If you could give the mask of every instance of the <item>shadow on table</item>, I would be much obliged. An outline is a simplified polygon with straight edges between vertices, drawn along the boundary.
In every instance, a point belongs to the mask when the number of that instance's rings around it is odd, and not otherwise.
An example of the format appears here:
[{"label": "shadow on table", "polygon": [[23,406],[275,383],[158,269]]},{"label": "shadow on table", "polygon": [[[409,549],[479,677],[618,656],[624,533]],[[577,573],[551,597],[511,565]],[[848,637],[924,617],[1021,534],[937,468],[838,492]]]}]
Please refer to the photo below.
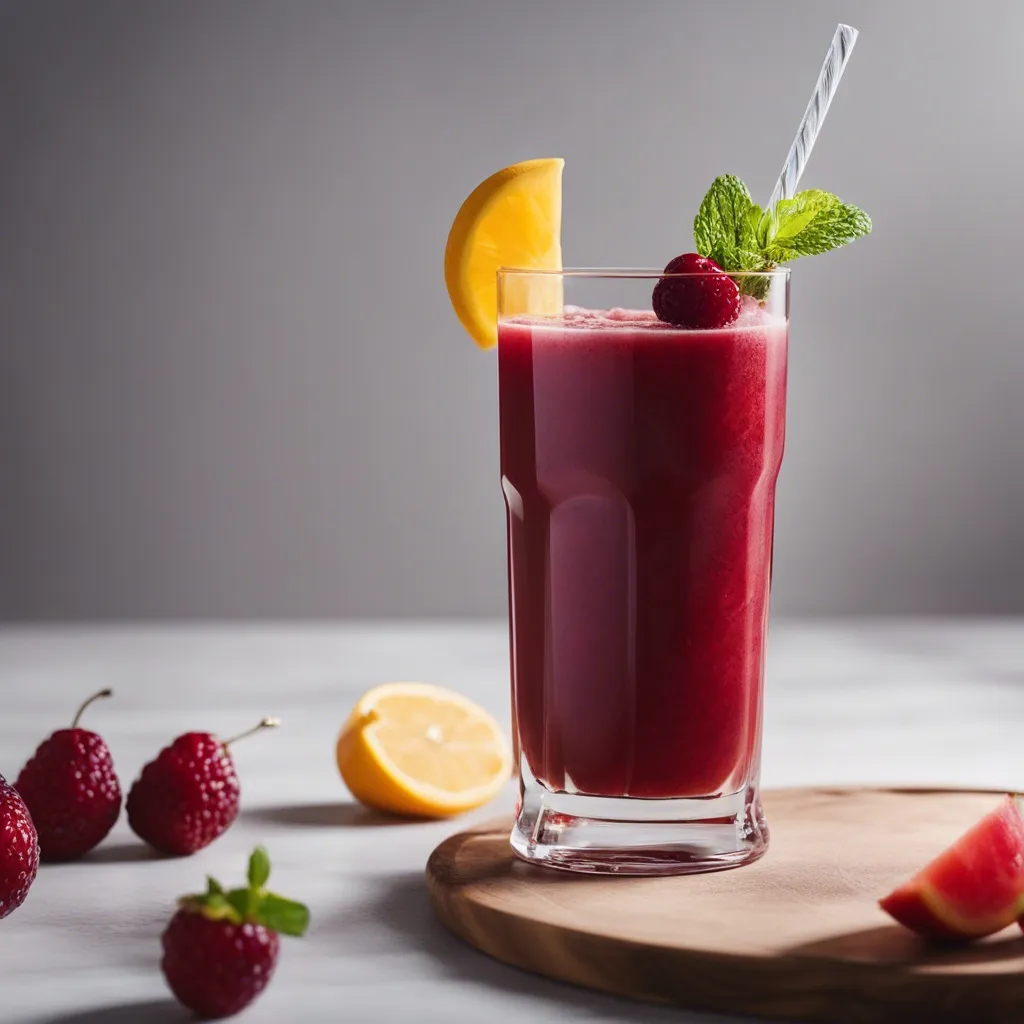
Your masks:
[{"label": "shadow on table", "polygon": [[161,854],[140,839],[100,846],[86,855],[80,862],[84,864],[123,864],[167,859]]},{"label": "shadow on table", "polygon": [[268,824],[321,828],[352,827],[375,827],[418,823],[416,819],[402,818],[373,810],[355,802],[331,802],[318,804],[290,804],[244,809],[240,814],[247,820]]},{"label": "shadow on table", "polygon": [[41,1019],[36,1024],[180,1024],[194,1019],[190,1013],[169,998],[160,1000],[149,1000],[131,1003],[125,1003],[62,1014]]},{"label": "shadow on table", "polygon": [[[503,992],[525,1003],[561,1008],[567,1019],[585,1019],[595,1021],[628,1021],[633,1024],[680,1024],[683,1018],[687,1024],[717,1024],[724,1018],[693,1013],[681,1018],[679,1009],[648,1006],[613,996],[589,991],[528,973],[491,959],[451,935],[436,919],[431,908],[423,874],[416,872],[382,880],[377,893],[354,914],[350,911],[341,915],[335,928],[339,932],[350,927],[357,936],[365,931],[368,919],[382,924],[412,950],[430,957],[450,979],[466,984],[483,986]],[[377,955],[371,946],[366,955]],[[555,1019],[542,1014],[536,1019]]]}]

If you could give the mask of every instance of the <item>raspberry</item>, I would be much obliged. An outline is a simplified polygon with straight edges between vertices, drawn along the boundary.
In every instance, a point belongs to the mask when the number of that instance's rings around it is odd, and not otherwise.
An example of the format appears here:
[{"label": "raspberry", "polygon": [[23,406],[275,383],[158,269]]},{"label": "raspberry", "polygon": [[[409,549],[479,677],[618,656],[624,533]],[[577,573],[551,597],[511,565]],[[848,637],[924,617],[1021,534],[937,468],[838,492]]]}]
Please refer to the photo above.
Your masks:
[{"label": "raspberry", "polygon": [[192,854],[215,840],[234,822],[239,810],[240,785],[233,761],[223,741],[207,733],[187,733],[179,737],[146,766],[130,790],[126,806],[129,824],[138,836],[162,853],[179,856]]},{"label": "raspberry", "polygon": [[36,876],[39,863],[39,849],[36,831],[22,797],[0,776],[0,919],[4,918],[16,909],[23,903]]},{"label": "raspberry", "polygon": [[[192,732],[181,735],[144,768],[130,790],[126,805],[129,825],[138,836],[162,853],[177,856],[189,855],[210,844],[228,829],[239,813],[240,784],[229,749],[229,745],[243,736],[224,741],[209,733]],[[244,735],[279,724],[276,719],[267,718]]]},{"label": "raspberry", "polygon": [[263,990],[272,977],[279,949],[279,939],[275,932],[259,924],[248,922],[237,924],[211,919],[201,913],[182,908],[174,915],[162,937],[163,953],[162,970],[175,997],[184,1005],[202,1017],[215,1019],[234,1015],[251,1003]]},{"label": "raspberry", "polygon": [[676,256],[663,270],[666,275],[676,274],[688,276],[662,277],[655,286],[652,298],[654,312],[660,320],[676,326],[694,329],[713,329],[723,327],[733,322],[739,314],[740,296],[736,283],[712,260],[693,253]]},{"label": "raspberry", "polygon": [[84,710],[97,698],[111,695],[111,690],[104,690],[88,699],[77,712],[71,728],[56,731],[39,746],[18,777],[15,786],[27,805],[38,832],[41,860],[46,861],[66,861],[80,857],[96,846],[111,830],[120,813],[122,793],[108,746],[98,734],[78,727],[78,722]]},{"label": "raspberry", "polygon": [[308,928],[310,916],[307,906],[266,890],[271,868],[267,850],[257,846],[250,858],[246,886],[226,892],[217,881],[208,877],[206,892],[183,897],[162,936],[163,955],[161,967],[174,996],[185,1006],[203,1018],[220,1018],[235,1015],[251,1003],[264,989],[274,973],[279,949],[279,934],[302,936]]}]

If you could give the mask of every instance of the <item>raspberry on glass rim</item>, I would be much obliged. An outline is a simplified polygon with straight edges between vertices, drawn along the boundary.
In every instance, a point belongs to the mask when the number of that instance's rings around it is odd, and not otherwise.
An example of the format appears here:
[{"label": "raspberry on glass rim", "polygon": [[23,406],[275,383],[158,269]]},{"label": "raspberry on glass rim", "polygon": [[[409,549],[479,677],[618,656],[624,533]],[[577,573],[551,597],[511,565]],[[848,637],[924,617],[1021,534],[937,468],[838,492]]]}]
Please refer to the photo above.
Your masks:
[{"label": "raspberry on glass rim", "polygon": [[736,320],[740,309],[740,291],[734,280],[713,260],[695,253],[687,253],[676,257],[667,264],[663,272],[667,275],[688,275],[662,278],[655,286],[652,297],[653,309],[659,320],[680,327],[694,329],[714,329],[724,327]]}]

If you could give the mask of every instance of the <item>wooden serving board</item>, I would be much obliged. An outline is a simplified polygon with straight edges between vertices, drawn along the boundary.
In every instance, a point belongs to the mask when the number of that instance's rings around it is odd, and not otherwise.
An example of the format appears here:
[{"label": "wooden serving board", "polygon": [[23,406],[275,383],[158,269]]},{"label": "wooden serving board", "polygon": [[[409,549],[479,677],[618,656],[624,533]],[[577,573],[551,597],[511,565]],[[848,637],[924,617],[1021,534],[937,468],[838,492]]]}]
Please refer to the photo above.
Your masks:
[{"label": "wooden serving board", "polygon": [[754,865],[712,874],[646,879],[572,875],[524,864],[510,854],[507,821],[452,836],[434,851],[426,871],[434,910],[448,928],[480,950],[512,965],[572,983],[645,1001],[787,1021],[844,1022],[1019,1022],[1024,1020],[1024,937],[1016,926],[979,943],[963,947],[933,947],[894,923],[876,903],[999,802],[995,791],[832,789],[774,790],[763,797],[772,840],[767,855]]}]

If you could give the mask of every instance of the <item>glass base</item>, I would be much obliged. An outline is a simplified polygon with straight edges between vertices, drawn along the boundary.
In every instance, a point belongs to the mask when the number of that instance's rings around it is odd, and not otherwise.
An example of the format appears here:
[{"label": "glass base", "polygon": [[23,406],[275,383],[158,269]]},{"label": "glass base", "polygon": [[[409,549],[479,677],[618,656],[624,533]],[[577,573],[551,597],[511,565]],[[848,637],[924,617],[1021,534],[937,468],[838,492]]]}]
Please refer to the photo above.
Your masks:
[{"label": "glass base", "polygon": [[513,853],[528,863],[574,872],[644,876],[690,874],[734,868],[758,860],[768,848],[769,835],[756,788],[712,798],[688,799],[663,799],[611,798],[549,791],[522,766],[520,808],[510,837]]}]

